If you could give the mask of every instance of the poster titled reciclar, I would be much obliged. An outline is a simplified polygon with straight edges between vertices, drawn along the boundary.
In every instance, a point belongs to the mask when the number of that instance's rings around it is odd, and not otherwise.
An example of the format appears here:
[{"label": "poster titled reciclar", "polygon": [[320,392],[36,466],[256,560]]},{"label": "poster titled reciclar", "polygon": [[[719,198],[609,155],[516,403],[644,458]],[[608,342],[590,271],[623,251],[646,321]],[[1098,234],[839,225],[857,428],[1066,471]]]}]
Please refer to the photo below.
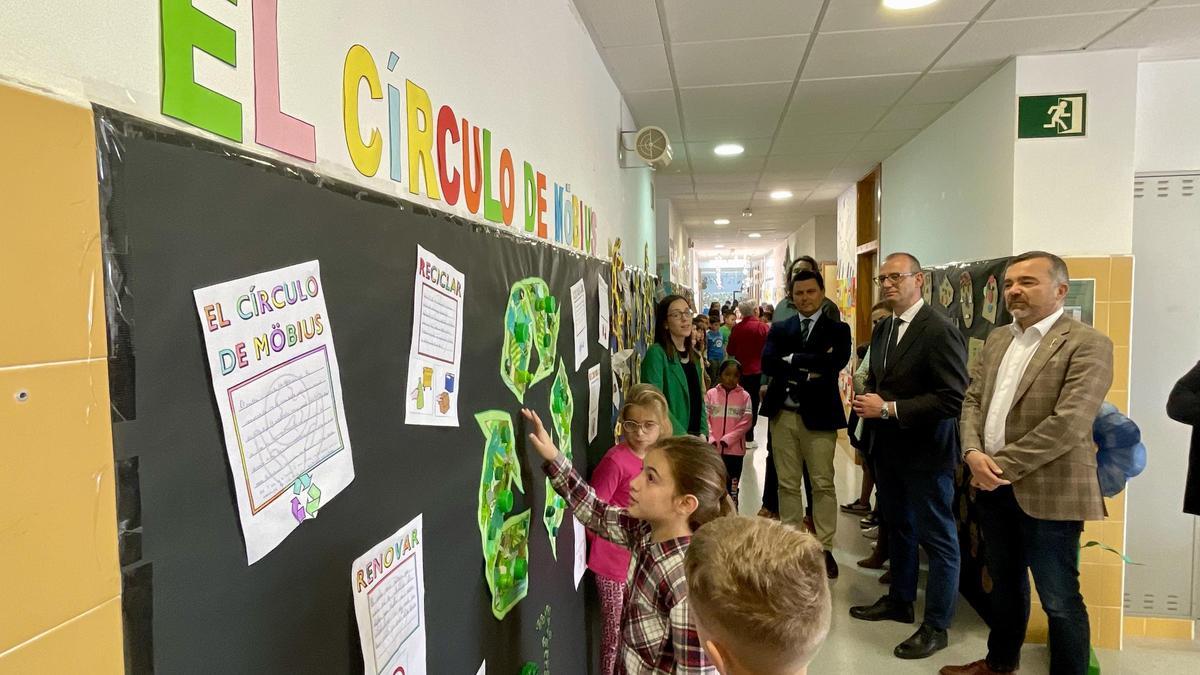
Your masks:
[{"label": "poster titled reciclar", "polygon": [[406,386],[406,425],[459,426],[458,400],[463,328],[465,275],[422,247],[418,245],[413,302],[413,326]]},{"label": "poster titled reciclar", "polygon": [[304,521],[316,517],[319,510],[354,479],[350,440],[344,413],[340,375],[329,315],[325,303],[319,262],[315,260],[195,290],[194,297],[204,336],[213,390],[222,421],[225,443],[250,565],[270,552]]}]

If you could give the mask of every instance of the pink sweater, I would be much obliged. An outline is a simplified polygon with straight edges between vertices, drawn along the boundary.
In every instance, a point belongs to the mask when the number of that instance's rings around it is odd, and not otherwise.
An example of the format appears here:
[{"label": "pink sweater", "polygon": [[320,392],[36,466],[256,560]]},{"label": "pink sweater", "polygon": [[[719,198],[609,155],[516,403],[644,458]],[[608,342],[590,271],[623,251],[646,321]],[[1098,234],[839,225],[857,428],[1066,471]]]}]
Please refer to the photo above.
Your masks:
[{"label": "pink sweater", "polygon": [[[623,508],[628,507],[630,499],[630,482],[642,471],[643,463],[626,444],[620,443],[609,450],[593,472],[590,482],[600,501]],[[597,536],[588,529],[587,534],[589,545],[588,567],[596,574],[622,583],[626,583],[631,555],[629,550]]]},{"label": "pink sweater", "polygon": [[718,448],[722,454],[745,456],[745,447],[744,438],[752,423],[752,405],[750,395],[739,385],[731,391],[719,384],[707,392],[705,400],[709,426],[709,442],[717,446],[720,441],[726,445]]}]

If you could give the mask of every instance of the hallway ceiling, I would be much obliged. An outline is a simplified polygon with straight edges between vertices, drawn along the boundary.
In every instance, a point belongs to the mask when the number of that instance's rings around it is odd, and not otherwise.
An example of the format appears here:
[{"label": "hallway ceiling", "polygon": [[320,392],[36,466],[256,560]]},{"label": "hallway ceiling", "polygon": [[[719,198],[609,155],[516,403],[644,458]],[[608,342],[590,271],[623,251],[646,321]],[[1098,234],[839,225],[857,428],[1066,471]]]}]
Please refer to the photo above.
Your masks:
[{"label": "hallway ceiling", "polygon": [[[974,89],[1013,56],[1087,49],[1140,48],[1142,61],[1200,57],[1200,0],[942,0],[922,9],[900,12],[884,9],[878,0],[573,0],[638,125],[658,125],[667,131],[673,145],[674,163],[654,177],[658,197],[671,197],[676,213],[702,249],[719,243],[742,250],[775,245],[814,215],[836,213],[836,196]],[[741,156],[717,157],[712,150],[720,142],[737,142],[746,148]],[[795,195],[787,201],[770,200],[770,191],[788,189]],[[717,218],[729,218],[731,225],[713,225]],[[749,232],[762,233],[761,239],[746,239]],[[749,207],[753,218],[740,215]]]}]

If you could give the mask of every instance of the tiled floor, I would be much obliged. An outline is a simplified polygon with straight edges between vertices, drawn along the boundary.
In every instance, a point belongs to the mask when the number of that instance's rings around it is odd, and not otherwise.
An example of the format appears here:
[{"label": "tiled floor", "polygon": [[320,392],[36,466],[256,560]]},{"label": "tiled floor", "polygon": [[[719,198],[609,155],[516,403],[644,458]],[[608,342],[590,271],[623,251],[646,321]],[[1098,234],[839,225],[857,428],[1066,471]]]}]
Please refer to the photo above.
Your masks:
[{"label": "tiled floor", "polygon": [[[960,601],[948,648],[925,661],[903,661],[892,656],[894,646],[908,637],[917,627],[890,622],[870,623],[853,620],[847,615],[850,605],[871,603],[887,590],[877,582],[880,572],[858,568],[854,562],[870,554],[870,542],[861,536],[856,517],[840,513],[835,552],[841,571],[840,578],[833,582],[833,623],[829,637],[810,669],[811,673],[935,673],[942,665],[967,663],[983,657],[986,651],[987,628],[976,612],[964,601]],[[1144,639],[1127,639],[1124,651],[1098,650],[1102,673],[1172,675],[1179,673],[1200,673],[1200,641],[1191,642]],[[752,516],[760,507],[765,461],[765,442],[748,456],[742,478],[740,512]],[[839,447],[836,463],[839,503],[849,502],[858,494],[861,476],[848,447]],[[1023,654],[1022,673],[1033,674],[1048,673],[1048,653],[1044,645],[1027,645]],[[759,439],[766,439],[766,424],[761,419],[755,433]],[[922,599],[918,598],[918,621],[920,616]]]}]

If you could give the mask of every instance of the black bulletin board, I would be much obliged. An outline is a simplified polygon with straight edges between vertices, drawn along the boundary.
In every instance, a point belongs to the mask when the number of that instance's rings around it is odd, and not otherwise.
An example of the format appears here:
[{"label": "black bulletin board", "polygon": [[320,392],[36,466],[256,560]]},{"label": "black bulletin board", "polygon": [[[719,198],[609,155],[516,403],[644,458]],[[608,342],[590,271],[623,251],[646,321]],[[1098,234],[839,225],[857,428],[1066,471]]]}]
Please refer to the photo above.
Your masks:
[{"label": "black bulletin board", "polygon": [[[526,494],[516,494],[516,509],[532,508],[528,596],[501,622],[492,617],[475,514],[484,440],[473,414],[491,408],[517,413],[519,405],[498,374],[509,285],[530,275],[545,278],[564,311],[557,351],[568,367],[575,404],[573,435],[576,464],[586,470],[612,443],[609,354],[595,342],[597,274],[609,278],[607,264],[294,170],[230,153],[218,146],[106,110],[97,108],[100,182],[104,206],[109,321],[114,389],[114,449],[121,479],[118,492],[128,670],[132,672],[303,673],[362,672],[349,577],[351,561],[421,512],[424,516],[426,626],[429,673],[474,674],[484,658],[490,673],[517,673],[527,660],[543,665],[543,634],[535,624],[547,605],[551,611],[550,667],[561,673],[589,671],[584,593],[573,588],[571,526],[563,523],[555,563],[541,518],[545,486],[540,465],[519,441]],[[220,422],[206,367],[202,332],[192,300],[192,289],[318,258],[339,361],[356,477],[350,485],[262,560],[247,567]],[[403,401],[411,330],[414,265],[418,243],[467,274],[459,429],[404,426]],[[590,358],[578,372],[574,370],[569,286],[583,277],[588,293]],[[599,362],[602,371],[600,435],[590,446],[586,443],[588,400],[586,368]],[[548,421],[550,377],[529,389],[525,400]]]}]

